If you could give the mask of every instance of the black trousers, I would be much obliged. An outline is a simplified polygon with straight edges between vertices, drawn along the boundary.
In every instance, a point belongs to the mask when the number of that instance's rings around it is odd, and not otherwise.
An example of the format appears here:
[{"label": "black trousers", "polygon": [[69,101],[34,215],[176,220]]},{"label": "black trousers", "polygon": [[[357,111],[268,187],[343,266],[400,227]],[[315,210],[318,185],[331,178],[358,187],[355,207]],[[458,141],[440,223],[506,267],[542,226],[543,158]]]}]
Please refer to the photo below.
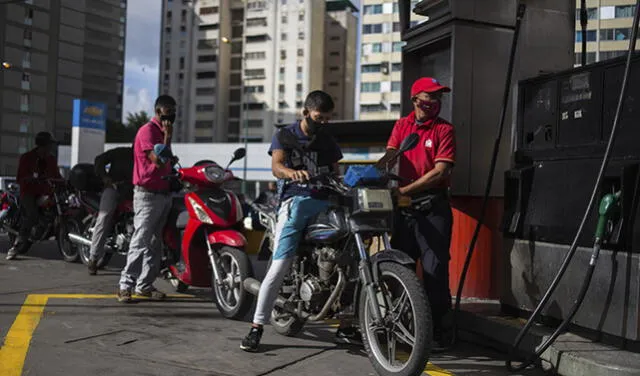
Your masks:
[{"label": "black trousers", "polygon": [[423,211],[400,211],[396,213],[391,243],[392,247],[403,251],[415,260],[420,259],[423,270],[423,282],[430,305],[434,322],[434,329],[440,329],[442,317],[451,310],[451,294],[449,286],[449,268],[451,235],[453,218],[450,203],[445,197],[437,197],[432,202],[431,209]]}]

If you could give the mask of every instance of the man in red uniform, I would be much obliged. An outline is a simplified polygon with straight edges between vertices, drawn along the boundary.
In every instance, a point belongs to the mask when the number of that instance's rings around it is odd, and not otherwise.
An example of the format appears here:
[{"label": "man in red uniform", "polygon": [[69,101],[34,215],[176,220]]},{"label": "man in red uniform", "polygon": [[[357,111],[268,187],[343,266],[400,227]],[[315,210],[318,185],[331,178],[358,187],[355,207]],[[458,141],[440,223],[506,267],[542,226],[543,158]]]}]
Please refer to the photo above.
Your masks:
[{"label": "man in red uniform", "polygon": [[404,138],[413,133],[418,133],[420,140],[417,146],[403,155],[399,161],[399,176],[405,179],[400,185],[398,193],[426,203],[419,210],[409,213],[398,213],[392,238],[393,247],[404,251],[415,259],[421,259],[424,285],[431,307],[434,324],[434,340],[444,348],[448,345],[451,326],[451,299],[448,267],[450,256],[449,251],[452,227],[452,213],[449,201],[450,174],[455,162],[456,147],[454,126],[439,117],[442,94],[451,91],[448,87],[442,85],[434,78],[425,77],[417,80],[411,87],[411,99],[415,110],[407,116],[397,121],[388,142],[387,149],[397,149]]},{"label": "man in red uniform", "polygon": [[18,184],[20,185],[20,206],[23,217],[18,236],[15,243],[7,254],[6,259],[11,260],[15,258],[18,253],[23,253],[27,252],[31,245],[29,238],[30,229],[38,222],[38,215],[37,198],[43,195],[47,195],[52,194],[51,189],[45,179],[61,179],[56,157],[52,154],[56,142],[50,133],[46,132],[40,132],[35,137],[36,148],[22,155],[19,162],[17,177]]}]

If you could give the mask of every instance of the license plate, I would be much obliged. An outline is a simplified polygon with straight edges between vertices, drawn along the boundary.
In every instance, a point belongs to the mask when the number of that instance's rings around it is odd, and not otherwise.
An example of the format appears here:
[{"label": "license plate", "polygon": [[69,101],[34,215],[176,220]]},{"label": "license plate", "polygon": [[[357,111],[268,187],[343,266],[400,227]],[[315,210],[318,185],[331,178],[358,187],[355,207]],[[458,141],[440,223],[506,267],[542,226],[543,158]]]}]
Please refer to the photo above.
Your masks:
[{"label": "license plate", "polygon": [[393,205],[390,191],[385,189],[358,189],[358,201],[360,210],[370,212],[387,212],[393,210]]}]

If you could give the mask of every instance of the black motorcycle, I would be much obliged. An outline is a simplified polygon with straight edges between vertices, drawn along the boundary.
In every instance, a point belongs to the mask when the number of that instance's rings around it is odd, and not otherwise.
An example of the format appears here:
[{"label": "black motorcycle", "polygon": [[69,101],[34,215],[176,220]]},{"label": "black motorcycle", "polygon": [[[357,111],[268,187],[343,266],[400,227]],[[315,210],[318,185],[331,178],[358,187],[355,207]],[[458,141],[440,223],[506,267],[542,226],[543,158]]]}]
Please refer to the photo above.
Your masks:
[{"label": "black motorcycle", "polygon": [[[378,178],[361,180],[353,186],[348,186],[335,176],[323,175],[313,177],[310,183],[331,191],[331,207],[312,221],[306,231],[293,264],[283,283],[270,321],[275,330],[282,335],[293,336],[300,332],[307,322],[318,322],[330,318],[346,318],[359,322],[365,348],[377,374],[388,376],[406,376],[421,375],[427,364],[432,344],[432,323],[430,309],[424,289],[415,272],[415,262],[403,252],[391,249],[389,241],[395,203],[388,184],[391,174],[384,172]],[[291,132],[284,129],[277,134],[281,144],[304,155],[305,151]],[[260,210],[262,222],[269,232],[275,222],[274,211],[256,207]],[[395,154],[395,158],[416,146],[418,140],[417,135],[410,135]],[[367,244],[375,238],[383,239],[383,249],[370,257]],[[260,282],[250,278],[244,281],[245,289],[256,296],[259,292]]]},{"label": "black motorcycle", "polygon": [[[29,242],[35,243],[47,240],[52,237],[56,238],[58,249],[66,262],[76,262],[79,257],[78,248],[68,239],[68,232],[72,231],[79,226],[78,218],[81,212],[80,204],[75,191],[65,179],[46,179],[45,181],[51,188],[52,194],[38,197],[36,203],[38,210],[38,221],[29,234]],[[15,208],[5,220],[3,225],[10,237],[10,241],[17,237],[23,219],[20,208],[20,200],[15,196]]]}]

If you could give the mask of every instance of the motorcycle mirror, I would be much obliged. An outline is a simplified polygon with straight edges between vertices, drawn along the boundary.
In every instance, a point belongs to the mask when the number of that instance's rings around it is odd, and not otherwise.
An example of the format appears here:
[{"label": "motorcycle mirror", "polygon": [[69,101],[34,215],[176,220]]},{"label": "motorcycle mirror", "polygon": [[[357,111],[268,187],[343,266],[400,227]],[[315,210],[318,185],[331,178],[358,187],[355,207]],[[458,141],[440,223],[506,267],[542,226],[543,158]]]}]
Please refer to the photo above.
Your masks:
[{"label": "motorcycle mirror", "polygon": [[286,129],[282,129],[277,133],[277,138],[281,145],[285,147],[297,150],[302,150],[303,148],[301,144],[299,143],[297,138],[290,130]]},{"label": "motorcycle mirror", "polygon": [[403,140],[401,144],[399,149],[401,153],[403,153],[414,148],[415,148],[418,143],[419,139],[419,137],[417,133],[412,133]]},{"label": "motorcycle mirror", "polygon": [[244,148],[239,148],[235,150],[233,154],[233,159],[231,160],[236,161],[242,159],[246,156],[246,149]]}]

